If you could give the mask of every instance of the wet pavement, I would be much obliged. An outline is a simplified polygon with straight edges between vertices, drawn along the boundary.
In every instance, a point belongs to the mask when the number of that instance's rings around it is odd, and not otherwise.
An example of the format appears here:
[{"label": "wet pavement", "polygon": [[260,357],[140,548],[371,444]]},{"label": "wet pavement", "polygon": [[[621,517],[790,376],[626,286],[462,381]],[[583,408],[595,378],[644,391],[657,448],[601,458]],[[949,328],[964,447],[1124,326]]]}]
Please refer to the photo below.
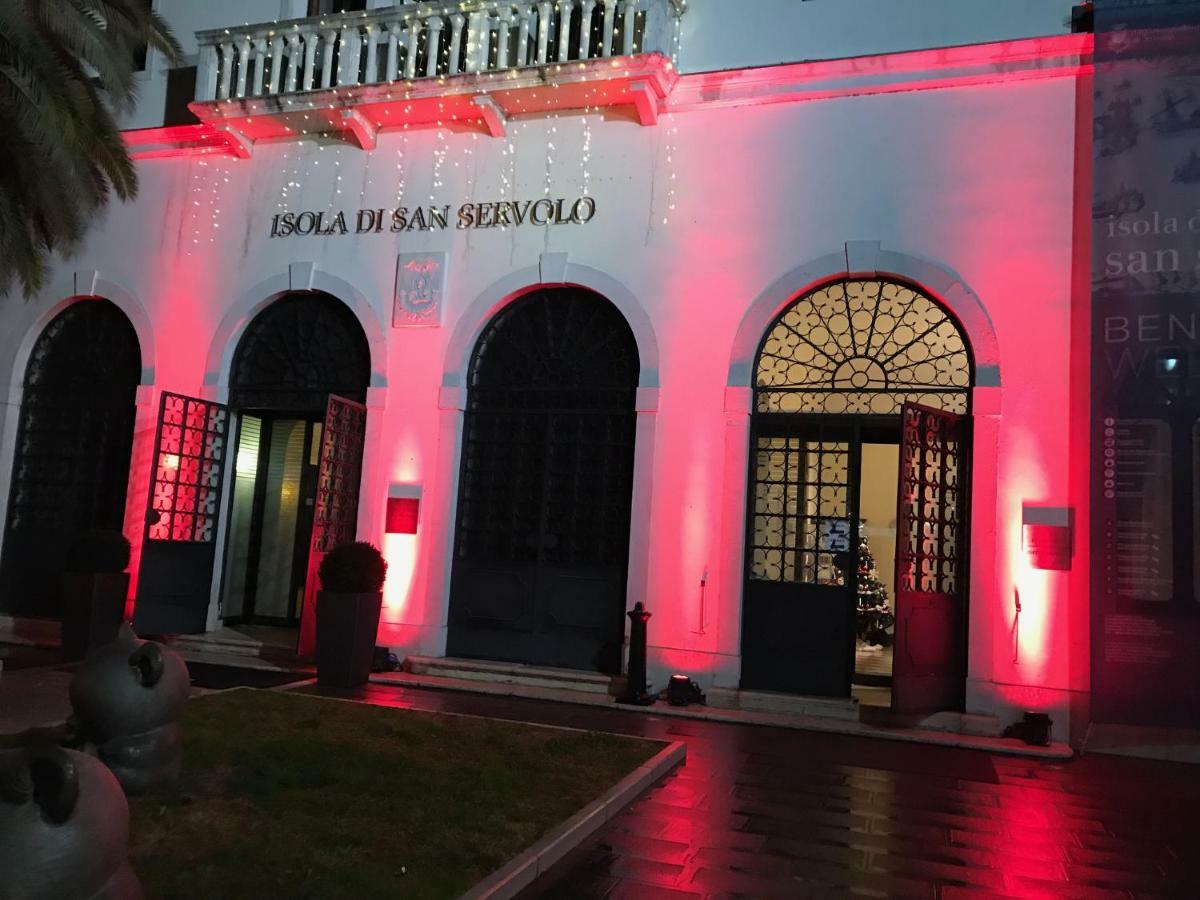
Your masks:
[{"label": "wet pavement", "polygon": [[688,761],[522,894],[527,900],[661,898],[749,898],[854,896],[950,898],[1000,897],[1200,897],[1200,872],[1191,854],[1200,841],[1200,767],[1096,755],[1058,764],[965,750],[743,725],[732,725],[516,699],[370,685],[358,692],[319,691],[379,704],[608,731],[688,743]]}]

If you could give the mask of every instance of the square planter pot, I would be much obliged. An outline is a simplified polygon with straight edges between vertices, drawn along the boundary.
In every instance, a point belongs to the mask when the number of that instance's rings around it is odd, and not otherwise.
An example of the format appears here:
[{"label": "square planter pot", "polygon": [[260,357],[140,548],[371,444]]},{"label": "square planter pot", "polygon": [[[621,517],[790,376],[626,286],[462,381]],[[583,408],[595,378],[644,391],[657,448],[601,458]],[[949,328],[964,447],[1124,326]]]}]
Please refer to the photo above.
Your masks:
[{"label": "square planter pot", "polygon": [[69,661],[83,659],[93,650],[114,640],[123,621],[130,577],[127,572],[114,573],[66,573],[63,578],[63,603],[61,621],[61,642],[63,659]]},{"label": "square planter pot", "polygon": [[377,633],[383,593],[345,593],[318,591],[316,608],[316,658],[319,683],[350,689],[365,684],[369,677]]}]

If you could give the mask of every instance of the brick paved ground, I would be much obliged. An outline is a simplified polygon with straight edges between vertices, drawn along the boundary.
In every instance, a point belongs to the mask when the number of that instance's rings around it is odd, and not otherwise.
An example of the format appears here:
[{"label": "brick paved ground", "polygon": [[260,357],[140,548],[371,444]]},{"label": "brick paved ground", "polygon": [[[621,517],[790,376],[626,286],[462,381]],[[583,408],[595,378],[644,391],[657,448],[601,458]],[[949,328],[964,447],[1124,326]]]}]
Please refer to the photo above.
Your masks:
[{"label": "brick paved ground", "polygon": [[533,701],[373,686],[352,695],[369,702],[619,732],[688,742],[688,762],[527,891],[528,900],[654,898],[758,898],[860,895],[910,897],[1200,897],[1200,767],[1096,756],[1065,763],[1045,763],[978,752],[752,726],[729,725]]}]

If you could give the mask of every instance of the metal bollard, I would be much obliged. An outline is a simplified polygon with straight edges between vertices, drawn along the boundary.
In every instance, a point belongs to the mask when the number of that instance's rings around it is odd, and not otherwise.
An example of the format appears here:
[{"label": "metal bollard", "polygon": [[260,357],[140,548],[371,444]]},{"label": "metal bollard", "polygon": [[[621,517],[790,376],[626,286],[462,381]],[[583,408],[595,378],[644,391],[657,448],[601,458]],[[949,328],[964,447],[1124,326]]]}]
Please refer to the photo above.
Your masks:
[{"label": "metal bollard", "polygon": [[657,698],[648,690],[647,677],[647,623],[653,614],[646,610],[641,602],[637,602],[632,610],[626,613],[630,620],[629,655],[626,692],[617,698],[617,702],[644,706],[653,704]]}]

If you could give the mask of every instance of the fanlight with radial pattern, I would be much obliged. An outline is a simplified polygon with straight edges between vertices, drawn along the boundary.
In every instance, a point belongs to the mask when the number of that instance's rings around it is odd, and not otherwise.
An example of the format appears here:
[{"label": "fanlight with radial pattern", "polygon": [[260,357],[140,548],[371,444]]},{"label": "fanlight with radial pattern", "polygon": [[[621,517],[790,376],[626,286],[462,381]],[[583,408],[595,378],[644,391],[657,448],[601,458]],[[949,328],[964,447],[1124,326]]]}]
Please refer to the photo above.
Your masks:
[{"label": "fanlight with radial pattern", "polygon": [[940,304],[909,285],[883,280],[852,280],[831,283],[802,296],[777,319],[767,336],[758,360],[756,378],[757,412],[766,413],[898,414],[906,401],[955,413],[967,413],[972,375],[970,354],[959,327]]}]

